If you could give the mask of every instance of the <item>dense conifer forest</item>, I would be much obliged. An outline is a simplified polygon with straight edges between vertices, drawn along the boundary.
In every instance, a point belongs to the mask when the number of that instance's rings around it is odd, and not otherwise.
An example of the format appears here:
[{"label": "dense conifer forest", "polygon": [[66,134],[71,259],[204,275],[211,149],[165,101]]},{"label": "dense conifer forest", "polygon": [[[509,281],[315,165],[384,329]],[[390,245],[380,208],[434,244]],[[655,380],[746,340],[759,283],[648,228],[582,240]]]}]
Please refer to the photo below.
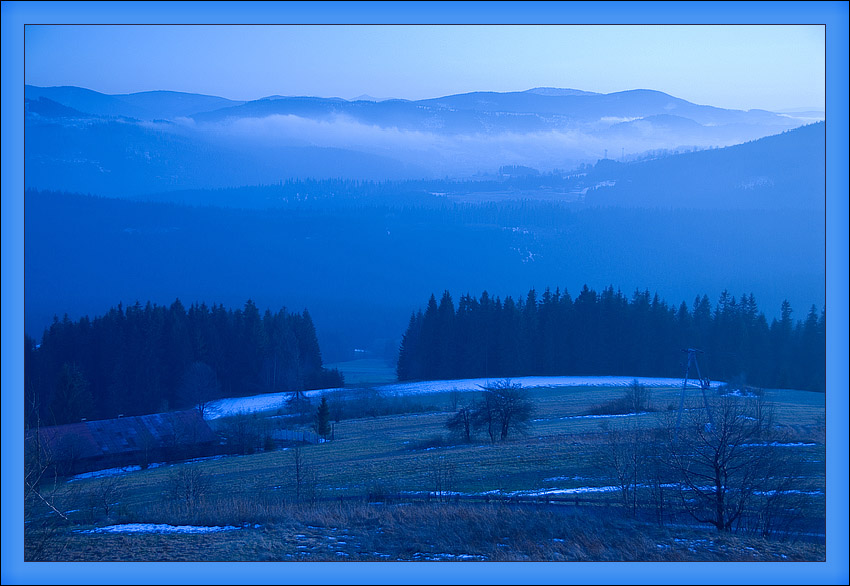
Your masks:
[{"label": "dense conifer forest", "polygon": [[444,292],[439,302],[433,294],[425,307],[412,315],[401,345],[397,368],[399,380],[408,380],[545,375],[611,375],[681,377],[685,374],[686,348],[701,348],[702,375],[711,379],[766,388],[788,388],[825,391],[825,313],[812,306],[804,319],[795,321],[790,303],[783,302],[779,318],[768,322],[751,293],[737,298],[725,290],[713,309],[706,295],[697,296],[690,308],[684,301],[678,307],[669,305],[656,294],[637,290],[629,297],[610,286],[599,293],[585,286],[575,298],[565,291],[547,289],[541,296],[533,289],[524,298],[491,298],[486,291],[477,299],[468,294],[461,296],[456,307],[449,291]]},{"label": "dense conifer forest", "polygon": [[[802,318],[810,304],[824,305],[824,213],[796,210],[714,210],[595,208],[542,200],[512,200],[471,203],[478,193],[452,198],[428,194],[453,188],[448,182],[424,185],[419,193],[400,191],[391,199],[392,185],[381,198],[382,185],[303,181],[263,187],[179,194],[174,198],[194,205],[118,200],[60,192],[26,192],[26,332],[37,339],[55,315],[95,315],[119,301],[149,300],[165,305],[177,298],[193,301],[214,299],[228,307],[238,307],[249,297],[263,307],[308,307],[315,321],[324,359],[331,363],[353,359],[352,348],[362,348],[393,361],[410,315],[433,291],[478,292],[488,290],[492,296],[518,295],[556,283],[576,293],[584,283],[600,288],[614,281],[627,293],[649,285],[665,299],[691,301],[697,292],[711,292],[712,305],[721,290],[754,292],[770,324],[786,298]],[[212,203],[238,202],[250,210],[199,205],[205,195]],[[369,197],[355,197],[361,187]]]},{"label": "dense conifer forest", "polygon": [[294,391],[342,386],[343,381],[339,371],[324,369],[315,329],[309,312],[291,313],[284,308],[275,313],[267,310],[262,315],[254,302],[248,300],[242,309],[227,309],[222,305],[193,304],[187,310],[178,298],[169,307],[149,303],[113,307],[105,315],[73,321],[66,316],[46,329],[40,343],[27,335],[25,342],[26,421],[28,426],[77,422],[83,418],[98,419],[158,412],[176,408],[191,408],[200,400],[276,391]]}]

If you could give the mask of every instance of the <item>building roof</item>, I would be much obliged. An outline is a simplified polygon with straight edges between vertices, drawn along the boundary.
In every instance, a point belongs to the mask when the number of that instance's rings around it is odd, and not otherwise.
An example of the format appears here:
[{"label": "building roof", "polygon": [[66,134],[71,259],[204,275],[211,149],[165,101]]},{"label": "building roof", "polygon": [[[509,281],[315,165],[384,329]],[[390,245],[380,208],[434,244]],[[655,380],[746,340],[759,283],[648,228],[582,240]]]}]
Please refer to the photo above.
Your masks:
[{"label": "building roof", "polygon": [[[96,420],[50,427],[41,427],[38,431],[39,444],[55,457],[61,459],[84,459],[116,454],[123,454],[148,450],[171,448],[213,442],[217,438],[197,410],[188,410],[103,420]],[[27,433],[28,443],[36,438],[34,430]]]}]

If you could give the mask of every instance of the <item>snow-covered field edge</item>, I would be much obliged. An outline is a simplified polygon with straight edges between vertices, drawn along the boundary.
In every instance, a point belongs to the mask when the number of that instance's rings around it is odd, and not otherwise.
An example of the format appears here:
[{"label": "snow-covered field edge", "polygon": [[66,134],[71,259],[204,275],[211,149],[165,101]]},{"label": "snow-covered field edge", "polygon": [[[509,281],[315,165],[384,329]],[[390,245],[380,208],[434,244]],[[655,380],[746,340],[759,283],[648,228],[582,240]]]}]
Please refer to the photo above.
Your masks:
[{"label": "snow-covered field edge", "polygon": [[[612,376],[530,376],[510,379],[512,383],[519,384],[524,388],[587,387],[629,387],[635,380],[647,387],[682,387],[682,379],[673,378]],[[286,406],[286,401],[293,394],[289,392],[278,392],[245,397],[220,399],[209,403],[205,408],[204,417],[209,420],[241,414],[275,411]],[[455,391],[464,392],[472,392],[479,391],[497,381],[505,379],[497,378],[477,378],[386,384],[373,387],[377,392],[387,395],[402,396]],[[333,388],[302,392],[305,397],[317,397],[325,394],[354,392],[354,389]],[[711,382],[712,389],[721,386],[722,382]]]}]

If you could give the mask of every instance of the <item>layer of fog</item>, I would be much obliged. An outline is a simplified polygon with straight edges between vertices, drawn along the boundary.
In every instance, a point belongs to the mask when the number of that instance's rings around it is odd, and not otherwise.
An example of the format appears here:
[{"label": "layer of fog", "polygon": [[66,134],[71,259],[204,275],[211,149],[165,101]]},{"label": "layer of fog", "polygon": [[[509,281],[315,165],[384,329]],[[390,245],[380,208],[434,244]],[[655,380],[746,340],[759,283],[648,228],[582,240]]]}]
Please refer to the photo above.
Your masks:
[{"label": "layer of fog", "polygon": [[680,150],[726,146],[751,140],[773,133],[762,126],[708,127],[690,123],[674,126],[647,119],[604,118],[591,125],[534,132],[495,131],[491,133],[449,134],[434,130],[412,130],[366,124],[345,115],[335,115],[322,119],[277,114],[261,118],[238,118],[208,124],[180,118],[174,130],[196,135],[218,146],[248,151],[288,147],[312,147],[345,149],[387,157],[409,165],[428,168],[434,177],[459,176],[495,172],[502,165],[524,165],[546,172],[556,169],[570,170],[583,163],[594,163],[601,158],[617,158],[661,149]]}]

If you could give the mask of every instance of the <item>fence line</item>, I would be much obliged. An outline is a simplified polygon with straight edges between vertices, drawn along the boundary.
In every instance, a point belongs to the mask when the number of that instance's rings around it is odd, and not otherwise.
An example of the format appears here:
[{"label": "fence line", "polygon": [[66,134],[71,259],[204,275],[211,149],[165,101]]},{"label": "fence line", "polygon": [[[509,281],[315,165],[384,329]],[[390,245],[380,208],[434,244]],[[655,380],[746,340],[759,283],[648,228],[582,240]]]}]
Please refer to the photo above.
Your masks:
[{"label": "fence line", "polygon": [[321,438],[314,432],[298,430],[274,430],[271,434],[272,439],[279,441],[297,441],[315,444],[321,443]]},{"label": "fence line", "polygon": [[[489,505],[496,505],[518,507],[590,507],[588,509],[623,510],[622,501],[616,497],[526,495],[498,495],[450,494],[424,491],[420,492],[383,492],[354,495],[341,495],[334,497],[318,497],[315,502],[321,502],[386,504],[415,503]],[[635,519],[667,526],[677,526],[707,529],[713,529],[712,524],[689,521],[690,515],[686,509],[673,505],[666,508],[660,515],[648,511],[653,504],[649,501],[641,501],[638,506],[645,509]],[[791,537],[821,543],[825,543],[825,534],[815,519],[807,519],[809,527],[793,530],[787,527],[776,527],[769,532],[772,538],[786,538]],[[735,529],[733,533],[757,534],[768,537],[761,532],[742,526]]]}]

